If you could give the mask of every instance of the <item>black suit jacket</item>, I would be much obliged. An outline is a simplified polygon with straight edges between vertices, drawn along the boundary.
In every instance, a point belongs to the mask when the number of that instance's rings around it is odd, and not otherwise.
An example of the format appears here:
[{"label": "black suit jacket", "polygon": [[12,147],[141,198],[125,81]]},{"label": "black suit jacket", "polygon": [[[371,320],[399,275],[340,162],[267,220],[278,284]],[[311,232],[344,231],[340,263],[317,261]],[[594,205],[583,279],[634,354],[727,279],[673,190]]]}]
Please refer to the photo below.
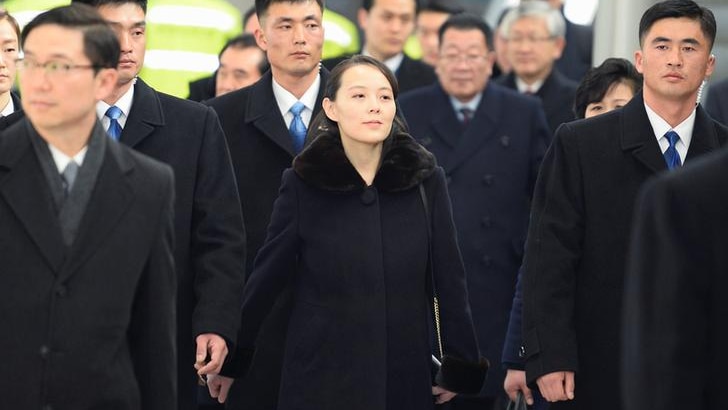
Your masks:
[{"label": "black suit jacket", "polygon": [[[9,409],[38,409],[47,407],[61,410],[84,409],[176,409],[175,293],[176,283],[172,258],[172,224],[173,176],[170,168],[111,141],[107,145],[102,166],[74,243],[69,249],[63,243],[58,219],[47,180],[30,140],[30,123],[24,119],[5,131],[0,141],[0,286],[3,294],[0,298],[0,349],[9,352],[0,369],[2,407]],[[104,133],[99,124],[96,132]]]},{"label": "black suit jacket", "polygon": [[187,99],[194,101],[201,102],[215,97],[216,87],[216,74],[196,80],[189,83],[189,95]]},{"label": "black suit jacket", "polygon": [[728,375],[725,370],[728,365],[728,328],[725,323],[728,312],[724,291],[728,286],[728,232],[725,228],[728,221],[728,149],[689,164],[682,169],[646,184],[635,212],[635,224],[625,287],[622,385],[624,408],[630,410],[649,408],[672,410],[682,409],[715,410],[726,408],[721,389],[728,384]]},{"label": "black suit jacket", "polygon": [[713,118],[724,125],[728,125],[728,78],[710,85],[705,103],[705,109]]},{"label": "black suit jacket", "polygon": [[448,96],[439,84],[434,85],[403,94],[400,99],[400,105],[414,137],[433,153],[446,172],[449,192],[453,205],[453,215],[468,278],[467,284],[472,313],[481,353],[490,360],[491,367],[483,394],[492,397],[502,395],[504,373],[500,365],[500,357],[506,331],[517,271],[521,261],[527,226],[530,200],[540,164],[551,138],[539,101],[535,98],[524,96],[496,84],[489,83],[483,92],[481,101],[467,129],[463,130]]},{"label": "black suit jacket", "polygon": [[[545,80],[541,87],[535,95],[541,99],[545,114],[552,133],[563,123],[569,122],[575,119],[573,111],[574,98],[578,84],[567,78],[555,68]],[[497,79],[496,82],[509,88],[517,90],[515,78],[515,73],[512,72],[507,75]]]},{"label": "black suit jacket", "polygon": [[15,110],[12,114],[0,118],[0,132],[6,129],[24,117],[24,114],[19,96],[15,93],[11,91],[11,98],[13,102]]},{"label": "black suit jacket", "polygon": [[[248,87],[229,93],[206,102],[217,111],[227,140],[237,181],[238,191],[241,198],[247,234],[247,274],[252,271],[254,257],[262,245],[280,185],[283,171],[290,166],[295,154],[291,137],[273,94],[272,83],[272,74],[269,70],[259,81]],[[278,304],[269,317],[259,335],[257,353],[248,378],[234,383],[228,408],[275,408],[277,402],[284,345],[292,301],[290,290],[279,296]],[[312,119],[321,109],[324,90],[329,71],[321,69],[321,83]]]},{"label": "black suit jacket", "polygon": [[593,66],[592,62],[593,40],[594,35],[592,26],[580,25],[573,23],[564,17],[566,25],[566,34],[565,38],[566,42],[562,55],[555,63],[555,67],[566,77],[573,81],[579,83],[588,70]]},{"label": "black suit jacket", "polygon": [[245,240],[240,205],[229,155],[216,113],[204,105],[156,92],[139,78],[135,86],[133,102],[120,141],[132,148],[170,165],[175,173],[176,198],[175,203],[175,260],[179,285],[178,300],[178,338],[179,346],[180,408],[192,408],[196,400],[194,396],[196,375],[193,366],[195,359],[194,338],[201,333],[215,333],[224,337],[230,344],[236,340],[239,323],[239,308],[244,278]]},{"label": "black suit jacket", "polygon": [[[585,408],[597,410],[619,409],[619,348],[623,282],[633,206],[640,188],[649,177],[666,169],[666,164],[646,113],[642,96],[638,94],[625,108],[589,119],[565,124],[557,132],[544,160],[535,189],[525,257],[523,323],[527,378],[531,382],[550,372],[568,370],[576,372],[576,399],[572,402],[552,403],[552,408]],[[728,129],[713,121],[698,105],[693,134],[686,162],[716,149],[728,141]]]},{"label": "black suit jacket", "polygon": [[[402,62],[395,73],[398,82],[399,92],[405,92],[420,87],[431,85],[437,81],[437,77],[432,67],[418,60],[414,60],[405,54]],[[330,71],[340,62],[352,56],[350,55],[322,60],[322,65]]]}]

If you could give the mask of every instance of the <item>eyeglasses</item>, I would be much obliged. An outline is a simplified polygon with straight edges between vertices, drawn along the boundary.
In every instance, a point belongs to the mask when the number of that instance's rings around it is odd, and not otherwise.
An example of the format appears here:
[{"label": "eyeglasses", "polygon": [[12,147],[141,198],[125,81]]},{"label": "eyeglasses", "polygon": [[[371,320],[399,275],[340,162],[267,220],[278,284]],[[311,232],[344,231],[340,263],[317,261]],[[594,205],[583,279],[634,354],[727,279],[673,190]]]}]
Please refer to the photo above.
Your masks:
[{"label": "eyeglasses", "polygon": [[103,67],[91,64],[86,65],[74,64],[68,62],[51,60],[44,63],[40,63],[34,60],[25,58],[16,60],[16,67],[18,71],[30,74],[36,73],[43,70],[46,75],[53,78],[68,76],[73,70],[82,69],[99,69]]},{"label": "eyeglasses", "polygon": [[464,54],[449,54],[442,54],[440,57],[446,64],[451,65],[464,61],[470,65],[476,65],[481,63],[486,60],[487,56],[486,55]]},{"label": "eyeglasses", "polygon": [[506,41],[513,44],[521,44],[525,43],[532,44],[536,44],[554,39],[554,36],[516,36],[514,37],[506,38]]}]

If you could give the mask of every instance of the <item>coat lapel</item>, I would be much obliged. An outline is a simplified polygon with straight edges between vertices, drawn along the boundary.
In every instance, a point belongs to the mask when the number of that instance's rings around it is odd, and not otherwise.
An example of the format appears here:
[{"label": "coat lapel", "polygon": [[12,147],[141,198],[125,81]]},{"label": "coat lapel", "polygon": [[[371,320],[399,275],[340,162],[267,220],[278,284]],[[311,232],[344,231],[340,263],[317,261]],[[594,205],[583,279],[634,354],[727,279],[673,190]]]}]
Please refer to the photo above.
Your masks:
[{"label": "coat lapel", "polygon": [[701,105],[698,105],[696,111],[696,116],[693,133],[686,157],[686,161],[690,161],[697,157],[701,156],[714,150],[720,147],[720,144],[715,126],[712,119],[705,112]]},{"label": "coat lapel", "polygon": [[[289,131],[281,114],[273,93],[272,82],[272,74],[269,70],[258,82],[251,86],[251,98],[248,99],[245,109],[244,118],[245,123],[252,123],[267,137],[291,155],[292,157],[296,155],[290,135]],[[328,77],[328,71],[324,68],[320,69],[321,80],[316,103],[312,115],[312,121],[321,109],[326,81]]]},{"label": "coat lapel", "polygon": [[[70,257],[61,274],[63,278],[71,275],[102,246],[118,224],[132,203],[134,196],[134,188],[129,178],[129,174],[133,171],[133,164],[127,153],[123,151],[122,147],[112,141],[108,141],[104,158],[92,195],[86,207],[86,211],[81,223],[77,237],[72,246]],[[103,131],[99,126],[98,130]]]},{"label": "coat lapel", "polygon": [[667,169],[667,167],[645,109],[642,95],[641,93],[636,96],[622,109],[621,124],[622,131],[621,143],[623,151],[630,151],[637,161],[641,163],[653,172],[658,172]]},{"label": "coat lapel", "polygon": [[[63,263],[65,250],[56,214],[46,180],[37,157],[34,152],[24,124],[14,128],[13,132],[6,133],[0,141],[0,194],[8,204],[39,249],[44,258],[53,271],[58,272]],[[27,123],[27,118],[22,120]]]},{"label": "coat lapel", "polygon": [[140,79],[137,79],[135,87],[132,105],[120,138],[121,142],[130,147],[135,147],[151,134],[157,127],[164,126],[165,120],[160,101],[158,96],[155,91]]},{"label": "coat lapel", "polygon": [[[451,148],[456,147],[462,133],[462,125],[455,113],[449,98],[439,84],[433,86],[435,91],[435,97],[431,103],[436,109],[428,111],[433,114],[431,125],[434,135]],[[445,163],[447,161],[442,161],[442,165],[447,170]]]},{"label": "coat lapel", "polygon": [[[492,86],[486,86],[477,109],[469,125],[461,137],[452,154],[448,159],[444,167],[448,172],[453,170],[463,163],[471,156],[478,152],[485,143],[495,137],[495,128],[500,114],[501,106],[500,102],[501,98],[499,90]],[[507,145],[507,137],[504,140]]]}]

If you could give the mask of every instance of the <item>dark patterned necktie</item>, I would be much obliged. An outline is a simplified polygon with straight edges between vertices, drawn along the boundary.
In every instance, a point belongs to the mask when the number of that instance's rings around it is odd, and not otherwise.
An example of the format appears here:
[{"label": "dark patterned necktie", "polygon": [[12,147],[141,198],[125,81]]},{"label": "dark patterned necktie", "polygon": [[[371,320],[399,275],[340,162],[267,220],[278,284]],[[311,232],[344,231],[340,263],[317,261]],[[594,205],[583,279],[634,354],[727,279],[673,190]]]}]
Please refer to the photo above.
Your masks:
[{"label": "dark patterned necktie", "polygon": [[674,131],[670,130],[665,135],[669,143],[669,148],[663,153],[668,169],[672,170],[673,169],[681,166],[681,160],[679,155],[676,149],[676,144],[680,139],[679,135]]}]

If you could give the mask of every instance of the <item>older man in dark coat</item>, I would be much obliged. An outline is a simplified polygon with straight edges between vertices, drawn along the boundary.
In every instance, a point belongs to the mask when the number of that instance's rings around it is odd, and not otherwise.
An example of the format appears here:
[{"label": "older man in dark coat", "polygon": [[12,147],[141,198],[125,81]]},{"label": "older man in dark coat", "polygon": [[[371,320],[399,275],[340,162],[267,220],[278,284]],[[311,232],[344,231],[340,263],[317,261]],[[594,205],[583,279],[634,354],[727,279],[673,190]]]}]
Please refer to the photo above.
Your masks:
[{"label": "older man in dark coat", "polygon": [[[400,98],[400,103],[413,135],[435,155],[447,174],[455,222],[466,268],[471,307],[480,349],[493,365],[480,403],[471,403],[481,408],[503,394],[502,386],[504,375],[499,362],[505,336],[518,268],[520,264],[526,231],[530,198],[540,163],[550,139],[550,134],[540,105],[535,98],[523,96],[489,81],[493,61],[490,55],[491,34],[486,24],[475,15],[451,16],[442,26],[441,53],[437,66],[440,83],[407,93]],[[457,398],[453,408],[468,408],[466,402],[478,399]],[[464,77],[471,78],[466,87],[462,85]]]},{"label": "older man in dark coat", "polygon": [[[641,50],[635,52],[636,67],[644,76],[643,94],[639,94],[622,109],[589,119],[561,125],[544,160],[535,191],[525,257],[523,323],[527,381],[537,383],[542,394],[557,409],[615,410],[620,408],[619,394],[620,326],[625,265],[633,205],[642,183],[653,175],[714,150],[728,142],[728,130],[710,118],[696,102],[699,88],[704,78],[712,73],[715,61],[710,52],[715,34],[715,21],[711,12],[690,1],[677,0],[658,3],[645,12],[640,23]],[[692,51],[691,58],[662,50],[670,49]]]}]

